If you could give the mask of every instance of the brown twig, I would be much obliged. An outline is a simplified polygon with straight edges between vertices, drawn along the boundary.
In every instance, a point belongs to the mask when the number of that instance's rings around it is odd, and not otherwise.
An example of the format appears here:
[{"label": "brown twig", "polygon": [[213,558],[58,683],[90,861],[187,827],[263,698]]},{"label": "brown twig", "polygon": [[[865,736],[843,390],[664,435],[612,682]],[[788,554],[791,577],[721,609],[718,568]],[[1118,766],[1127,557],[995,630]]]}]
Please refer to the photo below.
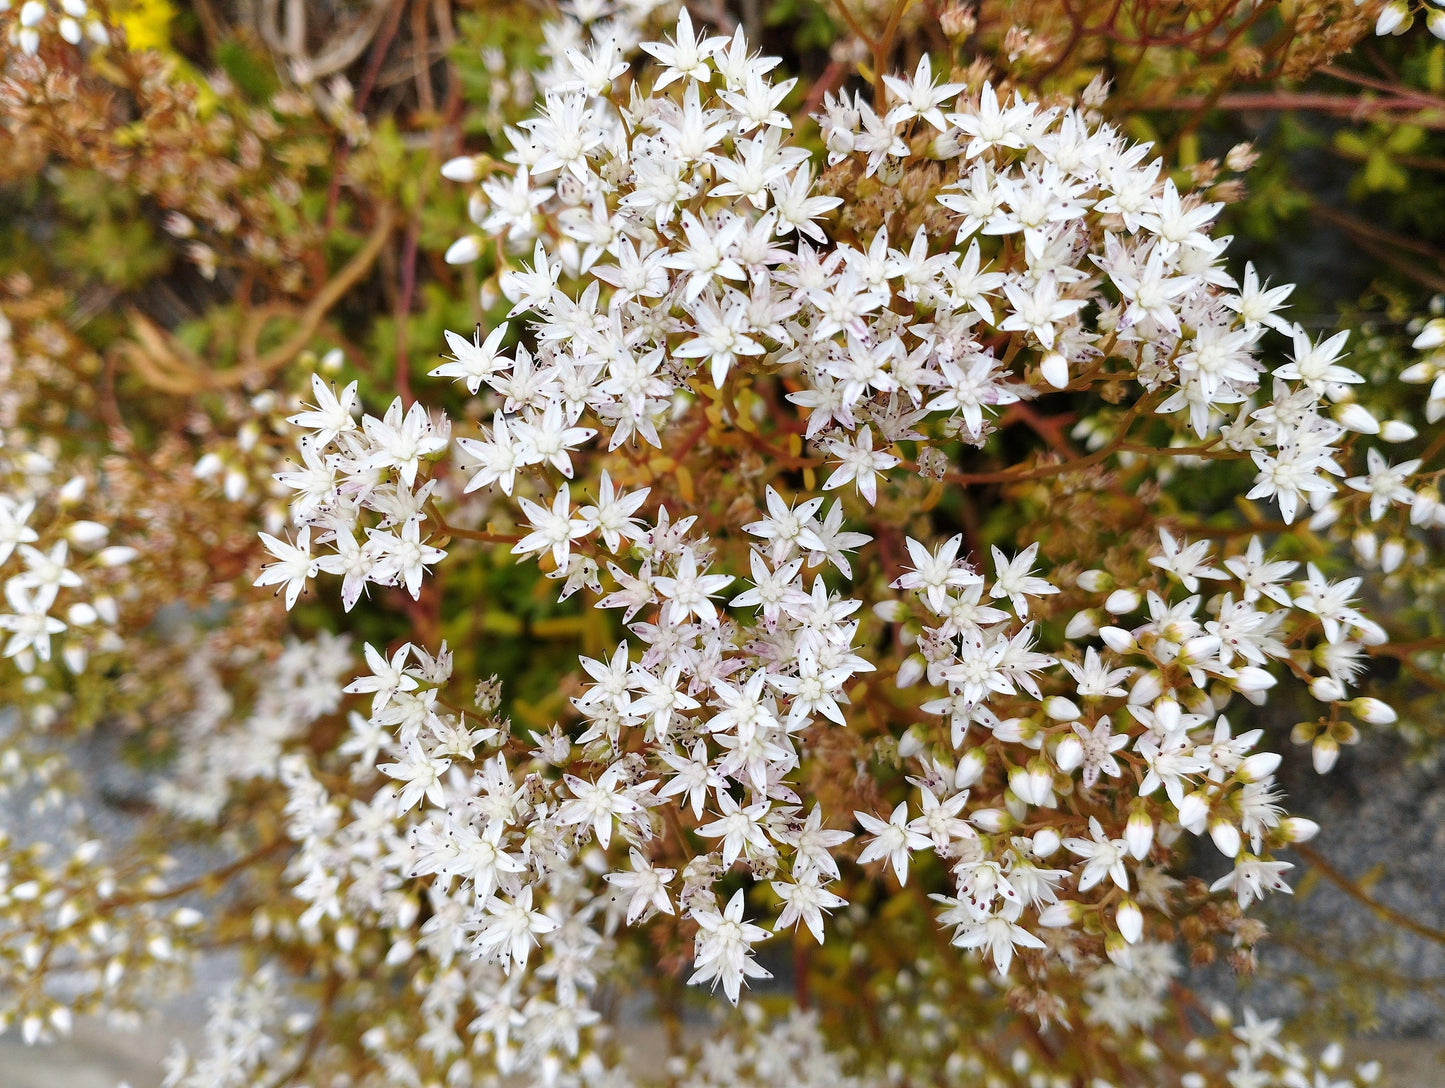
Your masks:
[{"label": "brown twig", "polygon": [[120,896],[104,901],[96,906],[97,912],[102,914],[116,909],[141,903],[154,903],[173,899],[198,890],[210,884],[220,883],[290,845],[292,840],[283,836],[268,843],[222,867],[160,892]]},{"label": "brown twig", "polygon": [[1322,876],[1342,890],[1346,895],[1365,906],[1381,918],[1401,927],[1415,935],[1437,943],[1445,944],[1445,931],[1424,924],[1374,898],[1358,886],[1356,882],[1329,862],[1314,848],[1302,843],[1296,843],[1291,847],[1297,852]]},{"label": "brown twig", "polygon": [[298,327],[286,340],[263,355],[256,355],[257,342],[268,317],[285,311],[280,306],[260,307],[244,322],[239,349],[239,365],[226,371],[216,371],[162,328],[134,309],[129,313],[134,341],[119,345],[118,350],[148,384],[162,391],[185,396],[208,390],[231,388],[261,381],[292,361],[308,345],[328,311],[368,272],[395,226],[395,212],[389,205],[380,206],[376,224],[362,249],[324,286],[300,314]]}]

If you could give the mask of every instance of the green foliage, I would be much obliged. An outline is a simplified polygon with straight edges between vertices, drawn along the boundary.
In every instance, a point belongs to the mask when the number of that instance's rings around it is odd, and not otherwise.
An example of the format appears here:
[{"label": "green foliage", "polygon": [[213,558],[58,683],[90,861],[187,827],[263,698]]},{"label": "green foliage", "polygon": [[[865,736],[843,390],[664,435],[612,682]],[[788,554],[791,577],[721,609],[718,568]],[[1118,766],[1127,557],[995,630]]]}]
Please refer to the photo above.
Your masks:
[{"label": "green foliage", "polygon": [[238,89],[253,102],[266,102],[279,89],[280,83],[273,63],[263,52],[248,42],[244,37],[238,35],[226,38],[217,44],[214,59],[216,63]]},{"label": "green foliage", "polygon": [[827,5],[813,0],[776,0],[763,5],[763,22],[767,27],[776,28],[790,36],[789,45],[800,54],[826,50],[838,36],[839,29],[830,13]]},{"label": "green foliage", "polygon": [[63,219],[56,224],[52,253],[58,269],[84,280],[94,278],[111,287],[127,290],[141,287],[168,269],[173,258],[142,211],[138,194],[116,185],[99,172],[78,169],[62,170],[54,193]]}]

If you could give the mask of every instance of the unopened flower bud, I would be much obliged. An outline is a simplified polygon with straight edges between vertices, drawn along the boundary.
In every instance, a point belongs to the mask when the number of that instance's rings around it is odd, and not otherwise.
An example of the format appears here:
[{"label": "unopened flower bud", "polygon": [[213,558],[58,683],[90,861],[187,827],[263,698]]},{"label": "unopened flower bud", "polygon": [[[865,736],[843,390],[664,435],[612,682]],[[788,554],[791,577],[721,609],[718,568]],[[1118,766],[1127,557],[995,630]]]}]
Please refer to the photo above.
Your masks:
[{"label": "unopened flower bud", "polygon": [[1375,534],[1367,529],[1361,529],[1354,534],[1351,541],[1356,557],[1362,564],[1369,566],[1376,564],[1378,556],[1378,540]]},{"label": "unopened flower bud", "polygon": [[82,547],[93,545],[105,539],[109,531],[105,525],[91,520],[78,520],[67,527],[65,535],[70,542]]},{"label": "unopened flower bud", "polygon": [[1119,589],[1112,592],[1106,599],[1104,606],[1105,610],[1115,615],[1120,615],[1132,612],[1138,608],[1142,598],[1140,593],[1133,589]]},{"label": "unopened flower bud", "polygon": [[1062,696],[1050,696],[1043,701],[1043,710],[1047,716],[1057,721],[1067,721],[1076,720],[1080,717],[1081,713],[1077,705],[1067,698]]},{"label": "unopened flower bud", "polygon": [[951,39],[960,40],[972,34],[976,26],[976,15],[971,5],[955,0],[943,8],[939,15],[939,25],[944,34]]},{"label": "unopened flower bud", "polygon": [[1358,433],[1374,435],[1380,432],[1381,424],[1370,411],[1356,401],[1336,405],[1334,413],[1337,422],[1347,430]]},{"label": "unopened flower bud", "polygon": [[1307,842],[1318,834],[1319,826],[1316,822],[1302,817],[1286,817],[1278,826],[1281,833],[1285,840],[1290,843]]},{"label": "unopened flower bud", "polygon": [[1273,687],[1277,684],[1277,679],[1267,671],[1256,666],[1246,666],[1239,669],[1231,684],[1238,692],[1245,693],[1263,691]]},{"label": "unopened flower bud", "polygon": [[[1377,19],[1375,31],[1376,36],[1391,35],[1409,28],[1412,19],[1407,0],[1392,0],[1381,9]],[[1426,339],[1429,329],[1427,324],[1427,333],[1422,333],[1415,343],[1418,347],[1420,340]]]},{"label": "unopened flower bud", "polygon": [[1055,804],[1053,793],[1053,770],[1046,758],[1039,756],[1030,761],[1027,768],[1033,804],[1051,807]]},{"label": "unopened flower bud", "polygon": [[472,263],[479,258],[481,251],[481,240],[479,236],[473,235],[467,235],[453,242],[445,252],[444,259],[446,263],[456,265]]},{"label": "unopened flower bud", "polygon": [[949,132],[935,136],[928,150],[929,157],[938,160],[948,160],[956,158],[961,154],[961,146],[956,136]]},{"label": "unopened flower bud", "polygon": [[467,208],[468,218],[474,223],[480,225],[488,218],[490,210],[489,203],[481,189],[475,189],[469,194]]},{"label": "unopened flower bud", "polygon": [[1277,752],[1255,752],[1243,760],[1236,771],[1236,777],[1242,782],[1256,782],[1264,780],[1274,773],[1283,759]]},{"label": "unopened flower bud", "polygon": [[877,617],[888,623],[899,623],[908,618],[908,610],[901,600],[893,599],[887,599],[877,602],[872,608]]},{"label": "unopened flower bud", "polygon": [[408,962],[413,956],[415,950],[413,944],[408,940],[404,938],[394,941],[385,958],[386,966],[397,966]]},{"label": "unopened flower bud", "polygon": [[183,907],[173,911],[170,921],[179,928],[194,928],[204,922],[204,915],[199,911],[190,907]]},{"label": "unopened flower bud", "polygon": [[1018,798],[1030,804],[1036,803],[1033,798],[1033,783],[1027,767],[1018,766],[1010,769],[1008,778],[1009,788]]},{"label": "unopened flower bud", "polygon": [[[980,829],[991,834],[997,834],[1013,824],[1012,818],[1004,811],[996,808],[985,808],[973,812],[969,817],[971,822]],[[1022,768],[1015,769],[1022,772]]]},{"label": "unopened flower bud", "polygon": [[1136,943],[1142,935],[1143,917],[1141,910],[1133,900],[1125,898],[1116,911],[1115,921],[1120,933],[1129,944]]},{"label": "unopened flower bud", "polygon": [[1323,702],[1335,702],[1345,699],[1346,693],[1343,685],[1332,676],[1319,676],[1312,681],[1309,688],[1310,694],[1317,700]]},{"label": "unopened flower bud", "polygon": [[198,479],[209,479],[221,471],[224,467],[223,462],[219,455],[214,452],[208,452],[199,459],[193,469],[193,475]]},{"label": "unopened flower bud", "polygon": [[1061,839],[1057,831],[1051,828],[1043,828],[1034,834],[1031,847],[1034,857],[1045,858],[1052,856],[1060,848]]},{"label": "unopened flower bud", "polygon": [[1099,631],[1100,638],[1114,651],[1121,654],[1131,652],[1137,648],[1137,643],[1134,637],[1129,631],[1113,626],[1102,626]]},{"label": "unopened flower bud", "polygon": [[1406,557],[1406,550],[1404,542],[1398,538],[1391,538],[1386,540],[1380,551],[1380,562],[1381,570],[1387,574],[1392,573],[1400,567]]},{"label": "unopened flower bud", "polygon": [[1187,639],[1182,645],[1177,659],[1180,664],[1187,666],[1202,664],[1210,661],[1217,656],[1220,646],[1220,640],[1217,636],[1207,635],[1202,635]]},{"label": "unopened flower bud", "polygon": [[1401,381],[1407,384],[1430,384],[1441,370],[1433,360],[1425,360],[1413,364],[1401,372],[1399,376]]},{"label": "unopened flower bud", "polygon": [[1005,743],[1028,743],[1038,735],[1039,728],[1038,723],[1030,719],[1013,717],[998,722],[992,729],[993,734],[996,739]]},{"label": "unopened flower bud", "polygon": [[[250,452],[255,446],[261,434],[259,423],[253,419],[245,422],[239,429],[237,433],[237,446],[243,452]],[[253,402],[253,408],[259,408],[259,406]]]},{"label": "unopened flower bud", "polygon": [[1125,829],[1124,838],[1128,845],[1129,853],[1137,860],[1143,860],[1151,848],[1154,836],[1154,825],[1152,820],[1144,810],[1137,809],[1129,815]]},{"label": "unopened flower bud", "polygon": [[1438,491],[1432,487],[1427,487],[1418,492],[1411,508],[1410,523],[1420,527],[1445,527],[1445,504],[1441,503]]},{"label": "unopened flower bud", "polygon": [[1081,742],[1077,736],[1070,734],[1061,739],[1054,753],[1055,762],[1061,772],[1069,773],[1078,768],[1083,762],[1083,750]]},{"label": "unopened flower bud", "polygon": [[480,175],[479,163],[476,156],[461,156],[450,159],[441,166],[441,175],[448,180],[460,183],[467,183],[475,181]]},{"label": "unopened flower bud", "polygon": [[1210,821],[1209,826],[1210,835],[1215,845],[1225,857],[1233,858],[1238,855],[1241,844],[1241,839],[1238,827],[1233,823],[1224,819],[1215,819]]},{"label": "unopened flower bud", "polygon": [[496,276],[487,278],[480,286],[478,296],[479,305],[484,312],[491,310],[499,304],[503,296]]},{"label": "unopened flower bud", "polygon": [[1085,911],[1084,905],[1073,901],[1064,900],[1049,905],[1039,914],[1039,924],[1047,928],[1061,928],[1076,925],[1083,918]]},{"label": "unopened flower bud", "polygon": [[77,475],[70,479],[56,491],[56,502],[60,505],[72,505],[80,500],[84,495],[87,488],[87,481],[83,476]]},{"label": "unopened flower bud", "polygon": [[1063,389],[1069,385],[1068,359],[1061,353],[1056,351],[1051,351],[1043,357],[1040,367],[1042,376],[1054,389]]},{"label": "unopened flower bud", "polygon": [[918,682],[923,676],[927,666],[926,659],[920,654],[911,654],[899,666],[895,680],[896,687],[900,689],[908,688]]},{"label": "unopened flower bud", "polygon": [[972,787],[982,778],[987,766],[987,758],[982,748],[974,748],[965,753],[957,765],[954,775],[954,786],[957,791]]},{"label": "unopened flower bud", "polygon": [[1099,614],[1097,610],[1087,609],[1075,614],[1066,626],[1064,636],[1067,640],[1074,641],[1088,638],[1096,634],[1099,628],[1098,620]]},{"label": "unopened flower bud", "polygon": [[194,222],[188,217],[178,212],[169,212],[162,220],[164,229],[173,236],[180,238],[188,238],[194,236],[196,230]]},{"label": "unopened flower bud", "polygon": [[1182,714],[1182,710],[1179,703],[1172,695],[1156,699],[1153,709],[1158,730],[1165,734],[1173,733],[1177,730]]},{"label": "unopened flower bud", "polygon": [[1208,816],[1208,798],[1198,790],[1184,795],[1178,807],[1178,823],[1196,835],[1203,831]]},{"label": "unopened flower bud", "polygon": [[1318,532],[1328,528],[1338,520],[1341,512],[1341,505],[1337,502],[1333,501],[1327,503],[1312,515],[1307,524],[1308,528],[1313,531]]},{"label": "unopened flower bud", "polygon": [[1361,720],[1371,725],[1385,725],[1392,724],[1397,720],[1398,716],[1393,708],[1380,700],[1370,697],[1359,697],[1346,704],[1350,711]]},{"label": "unopened flower bud", "polygon": [[1319,775],[1327,774],[1332,770],[1338,759],[1340,750],[1338,742],[1327,733],[1322,733],[1315,740],[1312,746],[1312,760],[1314,768]]},{"label": "unopened flower bud", "polygon": [[[1163,691],[1163,679],[1157,670],[1150,670],[1139,674],[1131,687],[1128,697],[1130,705],[1141,706],[1147,706],[1159,699]],[[1156,715],[1159,710],[1156,706]],[[1167,701],[1173,703],[1172,699]]]},{"label": "unopened flower bud", "polygon": [[1087,592],[1093,593],[1111,591],[1116,585],[1114,578],[1107,572],[1099,569],[1090,569],[1079,574],[1076,579],[1076,585]]},{"label": "unopened flower bud", "polygon": [[1129,948],[1129,944],[1122,933],[1110,932],[1105,935],[1105,951],[1110,961],[1122,968],[1127,969],[1132,966],[1132,955]]},{"label": "unopened flower bud", "polygon": [[1427,322],[1423,329],[1417,336],[1412,344],[1413,348],[1419,350],[1430,350],[1445,345],[1445,318],[1434,318]]},{"label": "unopened flower bud", "polygon": [[1388,640],[1388,636],[1382,626],[1367,618],[1363,618],[1355,623],[1356,635],[1361,643],[1367,646],[1376,646],[1385,644]]}]

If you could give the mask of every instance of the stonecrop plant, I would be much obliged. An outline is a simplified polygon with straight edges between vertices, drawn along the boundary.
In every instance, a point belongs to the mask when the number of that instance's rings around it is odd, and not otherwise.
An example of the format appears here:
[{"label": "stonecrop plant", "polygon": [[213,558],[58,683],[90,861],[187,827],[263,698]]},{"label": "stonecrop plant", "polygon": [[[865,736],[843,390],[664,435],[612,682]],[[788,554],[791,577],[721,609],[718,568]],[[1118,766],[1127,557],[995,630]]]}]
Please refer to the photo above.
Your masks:
[{"label": "stonecrop plant", "polygon": [[[1398,722],[1376,662],[1438,671],[1440,568],[1445,318],[1420,326],[1408,368],[1353,355],[1350,331],[1307,329],[1290,317],[1293,288],[1234,258],[1217,221],[1256,159],[1247,144],[1190,173],[1111,120],[1109,81],[1039,96],[925,50],[897,74],[815,88],[693,6],[573,2],[547,22],[527,105],[487,147],[438,164],[437,199],[465,200],[472,225],[444,253],[480,295],[487,323],[449,329],[393,399],[340,348],[233,410],[238,439],[198,460],[193,484],[212,503],[252,501],[264,510],[244,624],[166,651],[181,696],[152,799],[172,821],[223,832],[244,812],[266,828],[232,872],[269,857],[275,885],[242,894],[246,912],[217,936],[247,949],[258,969],[216,1006],[200,1052],[172,1055],[168,1088],[256,1085],[693,1084],[1217,1085],[1316,1088],[1372,1083],[1379,1069],[1292,1042],[1278,1020],[1191,999],[1183,980],[1222,955],[1247,974],[1266,935],[1257,901],[1290,892],[1298,855],[1321,828],[1290,811],[1276,772],[1299,751],[1324,775],[1365,729]],[[59,480],[59,451],[14,446],[7,435],[0,512],[7,656],[35,693],[20,729],[44,730],[70,680],[99,658],[120,667],[126,578],[146,545],[109,527],[125,477]],[[38,846],[0,867],[0,909],[41,933],[58,912],[96,919],[73,968],[116,986],[127,971],[104,917],[150,928],[156,972],[203,919],[156,870],[91,876],[99,843],[57,867]],[[502,584],[522,586],[582,651],[553,648],[556,689],[522,697],[474,645]],[[629,1063],[621,994],[648,989],[682,1053],[681,983],[742,1011],[698,1055],[646,1070]],[[67,1003],[36,985],[4,1009],[33,1040],[69,1025]],[[35,938],[19,958],[32,971],[61,942]],[[6,321],[0,361],[25,366]],[[43,12],[15,33],[36,54]],[[349,145],[367,154],[364,123],[349,114]]]}]

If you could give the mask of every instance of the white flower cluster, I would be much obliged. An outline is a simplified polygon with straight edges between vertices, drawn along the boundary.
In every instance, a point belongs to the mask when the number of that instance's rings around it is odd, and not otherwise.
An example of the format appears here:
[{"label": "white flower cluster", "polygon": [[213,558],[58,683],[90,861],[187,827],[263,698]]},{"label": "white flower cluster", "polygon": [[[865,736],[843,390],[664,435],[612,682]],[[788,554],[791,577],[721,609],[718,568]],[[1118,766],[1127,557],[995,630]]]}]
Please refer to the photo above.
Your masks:
[{"label": "white flower cluster", "polygon": [[[526,524],[512,552],[537,558],[565,595],[586,586],[631,634],[606,660],[581,659],[591,683],[573,701],[583,730],[573,739],[556,726],[521,764],[477,747],[510,742],[492,726],[476,728],[441,699],[449,662],[405,645],[390,660],[368,647],[370,719],[355,719],[345,751],[398,781],[396,812],[423,806],[405,851],[408,877],[434,875],[431,944],[498,964],[511,986],[539,943],[561,1007],[576,1024],[590,983],[592,921],[617,919],[564,873],[595,843],[628,922],[675,913],[695,933],[693,983],[719,985],[736,1002],[745,979],[767,976],[753,953],[770,929],[750,920],[744,871],[778,905],[771,933],[804,925],[821,942],[842,860],[885,862],[902,885],[916,851],[941,858],[953,885],[940,916],[960,948],[985,949],[1001,974],[1021,949],[1040,963],[1101,934],[1103,951],[1119,967],[1170,908],[1171,882],[1160,867],[1184,831],[1211,840],[1234,863],[1214,886],[1245,906],[1268,890],[1288,890],[1272,850],[1309,837],[1309,821],[1285,818],[1272,777],[1280,757],[1256,750],[1262,730],[1235,733],[1222,713],[1236,693],[1257,704],[1276,681],[1270,666],[1291,669],[1337,710],[1380,629],[1352,607],[1356,583],[1270,559],[1257,539],[1221,560],[1164,530],[1148,569],[1086,572],[1072,586],[1036,570],[1039,549],[994,550],[986,576],[962,554],[963,538],[905,542],[911,563],[871,612],[840,590],[873,537],[849,528],[844,496],[792,500],[768,485],[765,517],[713,534],[602,469],[592,502],[579,502],[568,482],[637,439],[679,455],[711,426],[733,424],[791,466],[812,471],[814,458],[769,447],[756,417],[737,411],[744,379],[783,376],[802,432],[831,463],[821,491],[852,490],[858,511],[888,504],[887,483],[915,470],[948,480],[942,446],[986,444],[999,412],[1059,389],[1080,392],[1105,383],[1136,393],[1093,458],[1129,449],[1132,428],[1154,423],[1175,428],[1193,457],[1253,460],[1253,498],[1274,498],[1286,523],[1339,492],[1343,441],[1388,427],[1351,403],[1342,334],[1317,343],[1276,315],[1290,289],[1235,284],[1209,231],[1218,207],[1181,193],[1147,148],[1089,112],[935,82],[927,59],[912,77],[888,79],[893,106],[876,112],[861,97],[828,97],[821,123],[833,174],[871,185],[880,218],[917,221],[844,240],[864,212],[820,191],[805,153],[790,144],[774,62],[751,54],[742,35],[701,35],[684,8],[668,39],[640,47],[656,61],[650,86],[613,90],[626,69],[622,39],[598,21],[574,42],[556,40],[538,114],[512,132],[514,150],[473,203],[480,229],[504,246],[533,247],[500,281],[512,320],[469,339],[448,333],[451,356],[432,373],[459,381],[489,406],[489,428],[460,441],[469,490],[515,495]],[[317,569],[343,574],[348,609],[367,582],[404,583],[415,598],[426,567],[442,554],[421,538],[433,481],[418,482],[447,434],[418,408],[352,421],[352,389],[337,397],[318,382],[296,492],[294,546],[266,538],[277,560],[257,584],[281,583],[290,605]],[[874,668],[862,625],[880,620],[912,653],[889,685],[900,693],[927,681],[921,709],[946,727],[913,727],[895,749],[916,773],[887,817],[860,810],[861,851],[800,786],[808,739],[849,724],[849,691]],[[1402,466],[1370,452],[1369,473],[1346,481],[1377,517],[1418,501]],[[302,891],[317,917],[338,916],[343,864],[320,848],[302,852]],[[1033,618],[1058,593],[1099,597],[1076,615],[1055,654],[1042,652]],[[654,865],[659,836],[703,842],[705,852],[674,866]],[[1293,357],[1272,373],[1255,357],[1265,330],[1290,337]],[[309,801],[301,835],[333,835],[338,812]],[[1387,720],[1392,712],[1374,699],[1348,705],[1363,721]],[[354,537],[362,511],[383,515],[365,544]],[[910,169],[925,168],[910,207],[899,185]],[[1315,741],[1316,765],[1328,769],[1333,733]],[[315,559],[310,527],[338,553]],[[462,239],[449,256],[473,257],[480,238]],[[723,598],[746,562],[748,588]]]},{"label": "white flower cluster", "polygon": [[[290,639],[272,661],[256,653],[239,651],[226,660],[202,640],[175,681],[191,692],[190,709],[176,721],[178,752],[172,772],[157,782],[153,796],[162,809],[188,820],[211,823],[219,819],[235,785],[254,779],[276,780],[283,754],[313,723],[340,708],[345,678],[355,666],[348,638],[321,633],[308,641]],[[221,673],[228,669],[250,670],[259,680],[254,701],[244,715],[237,714],[236,699]]]},{"label": "white flower cluster", "polygon": [[[373,674],[354,681],[346,691],[371,696],[370,715],[351,714],[349,732],[340,749],[363,779],[379,770],[399,785],[344,808],[314,776],[305,757],[293,754],[283,759],[281,777],[288,790],[288,834],[301,845],[288,870],[298,896],[310,904],[300,919],[303,933],[312,943],[327,938],[349,953],[362,933],[385,927],[387,965],[403,964],[419,953],[430,965],[422,1011],[428,1028],[423,1047],[438,1062],[488,1061],[502,1073],[529,1071],[552,1084],[565,1063],[578,1058],[598,1016],[587,1002],[610,958],[609,934],[621,918],[617,897],[594,885],[574,846],[577,824],[611,828],[611,814],[600,815],[577,799],[582,783],[546,778],[536,770],[517,776],[502,752],[485,759],[485,748],[500,731],[447,708],[439,697],[452,672],[446,648],[434,657],[406,645],[388,659],[369,645],[364,649]],[[620,767],[594,797],[625,819],[641,811],[636,783],[617,783]],[[538,769],[567,761],[567,740],[556,734],[539,738]],[[460,1007],[472,1015],[467,1043],[455,1031]],[[424,921],[414,882],[427,877]],[[382,1024],[372,1049],[389,1053]]]},{"label": "white flower cluster", "polygon": [[286,1011],[288,998],[273,967],[266,967],[237,982],[211,1001],[200,1054],[193,1058],[182,1043],[176,1041],[166,1060],[163,1088],[241,1088],[258,1082],[258,1076],[266,1072],[282,1070],[295,1061],[309,1023],[306,1013]]},{"label": "white flower cluster", "polygon": [[[59,657],[73,674],[83,672],[91,652],[115,650],[121,645],[112,628],[118,617],[117,603],[109,593],[88,591],[84,571],[124,566],[137,555],[133,547],[106,544],[110,529],[98,522],[69,515],[67,509],[81,500],[88,483],[78,476],[55,490],[50,488],[51,461],[36,449],[8,459],[11,469],[24,474],[25,481],[15,493],[0,495],[0,574],[4,574],[4,611],[0,613],[0,631],[7,632],[2,655],[13,660],[22,672],[33,673],[38,663],[50,662],[55,640],[64,641]],[[37,502],[41,495],[51,499],[53,507],[37,518]],[[44,487],[29,486],[43,480]]]},{"label": "white flower cluster", "polygon": [[[1232,1088],[1261,1088],[1276,1084],[1284,1088],[1361,1088],[1381,1082],[1382,1063],[1373,1060],[1347,1065],[1343,1046],[1338,1042],[1327,1043],[1313,1055],[1296,1042],[1282,1038],[1283,1023],[1279,1018],[1262,1019],[1246,1005],[1241,1018],[1235,1018],[1225,1007],[1217,1006],[1210,1010],[1210,1018],[1227,1043],[1231,1066],[1225,1075]],[[1184,1088],[1202,1088],[1207,1082],[1199,1073],[1187,1073],[1180,1079]],[[1191,1044],[1185,1054],[1195,1058],[1202,1048],[1202,1044]]]},{"label": "white flower cluster", "polygon": [[[123,647],[115,628],[120,609],[111,589],[122,581],[117,575],[139,554],[134,547],[111,543],[112,527],[84,514],[104,515],[93,509],[97,488],[93,479],[83,474],[68,475],[61,445],[53,436],[37,437],[19,376],[29,369],[44,373],[45,362],[30,357],[6,313],[0,312],[0,421],[0,577],[3,581],[3,601],[0,605],[1,654],[27,675],[57,657],[73,675],[83,673],[92,654],[113,652]],[[25,687],[27,694],[42,696],[49,686],[40,675],[28,675]],[[53,704],[34,706],[30,719],[43,723],[54,714]]]},{"label": "white flower cluster", "polygon": [[1120,1036],[1126,1034],[1133,1028],[1148,1028],[1166,1013],[1165,1001],[1170,983],[1181,974],[1181,967],[1170,946],[1162,942],[1142,941],[1132,951],[1131,961],[1125,966],[1112,962],[1102,963],[1089,972],[1085,980],[1085,1018],[1090,1023],[1104,1024]]},{"label": "white flower cluster", "polygon": [[[91,825],[82,809],[54,786],[55,762],[48,769],[37,762],[35,778],[16,791],[3,782],[7,827],[0,827],[0,961],[5,962],[6,985],[0,987],[0,1035],[14,1027],[26,1044],[47,1043],[70,1033],[77,1017],[105,1009],[117,1023],[183,982],[190,965],[195,932],[204,919],[200,912],[164,894],[164,875],[174,862],[161,853],[140,864],[105,846],[103,831]],[[11,731],[0,731],[7,773],[23,753],[22,740]],[[36,788],[49,777],[49,788]]]},{"label": "white flower cluster", "polygon": [[[986,948],[1005,973],[1016,947],[1044,948],[1041,938],[1017,922],[1032,910],[1043,927],[1087,927],[1105,932],[1109,954],[1123,963],[1145,930],[1137,893],[1163,910],[1159,872],[1148,863],[1157,835],[1170,843],[1184,830],[1209,837],[1235,867],[1213,887],[1234,892],[1242,908],[1270,889],[1288,890],[1280,876],[1290,865],[1260,857],[1266,845],[1301,841],[1316,830],[1309,821],[1283,818],[1272,776],[1280,756],[1252,750],[1264,734],[1256,728],[1235,738],[1221,711],[1235,691],[1258,703],[1276,680],[1263,666],[1290,653],[1275,636],[1287,618],[1277,604],[1293,605],[1326,623],[1330,641],[1321,656],[1335,669],[1314,682],[1318,698],[1339,701],[1361,648],[1345,636],[1379,629],[1348,605],[1353,584],[1329,585],[1314,569],[1292,600],[1279,585],[1296,564],[1265,564],[1258,540],[1225,571],[1212,568],[1205,545],[1181,546],[1166,530],[1150,562],[1189,595],[1182,597],[1167,585],[1110,591],[1100,607],[1079,612],[1065,631],[1070,642],[1099,636],[1106,648],[1087,647],[1077,660],[1059,660],[1032,649],[1033,623],[1025,623],[1031,597],[1060,591],[1031,572],[1032,548],[1012,561],[995,548],[993,584],[956,558],[956,540],[932,552],[916,540],[907,541],[916,568],[896,581],[917,599],[913,610],[896,601],[885,609],[920,649],[899,668],[898,685],[907,688],[922,678],[948,692],[920,708],[947,719],[952,748],[962,749],[972,725],[983,725],[996,741],[1021,748],[1023,759],[1008,764],[1003,809],[979,804],[968,792],[987,772],[985,747],[969,747],[958,762],[920,755],[920,816],[910,822],[901,803],[887,827],[860,816],[877,837],[859,861],[884,854],[885,841],[900,879],[906,878],[908,850],[932,847],[951,868],[958,894],[941,898],[958,946]],[[1078,819],[1060,797],[1122,778],[1126,758],[1141,777],[1126,825],[1111,832],[1089,815],[1086,835],[1067,833]],[[1112,883],[1116,900],[1112,920],[1058,893],[1067,880],[1081,893]],[[1238,579],[1238,590],[1202,599],[1199,579]],[[1093,569],[1078,577],[1087,592],[1107,591],[1112,579]],[[1378,700],[1359,699],[1351,706],[1373,721],[1391,714]],[[1098,622],[1147,608],[1149,618],[1131,629]],[[983,602],[1006,599],[1016,615]],[[1196,620],[1202,603],[1212,619]]]},{"label": "white flower cluster", "polygon": [[[53,7],[44,0],[25,0],[10,28],[8,39],[12,46],[18,46],[25,54],[34,55],[39,51],[43,33],[54,32],[69,45],[79,45],[85,36],[100,46],[109,44],[109,33],[103,22],[91,12],[85,0],[59,0],[58,6]],[[13,0],[0,0],[0,14],[11,11]]]},{"label": "white flower cluster", "polygon": [[[420,464],[435,459],[448,445],[450,424],[437,425],[418,402],[405,411],[399,397],[381,418],[365,415],[358,427],[355,381],[338,393],[318,377],[312,378],[316,404],[289,419],[313,433],[300,444],[302,465],[276,475],[278,482],[298,493],[291,503],[292,517],[301,528],[293,543],[264,533],[261,538],[276,561],[265,566],[255,585],[278,585],[277,593],[284,591],[288,610],[318,570],[342,576],[342,602],[350,611],[369,583],[404,586],[414,599],[418,597],[424,570],[446,554],[420,537],[423,510],[435,487],[431,481],[416,483]],[[312,528],[320,529],[315,544],[328,547],[324,555],[312,557]]]},{"label": "white flower cluster", "polygon": [[768,1019],[760,1006],[748,1001],[741,1008],[743,1027],[704,1043],[694,1062],[676,1062],[679,1088],[770,1088],[781,1083],[802,1088],[862,1088],[875,1082],[849,1075],[840,1055],[829,1049],[819,1026],[817,1014],[794,1010],[786,1018]]}]

